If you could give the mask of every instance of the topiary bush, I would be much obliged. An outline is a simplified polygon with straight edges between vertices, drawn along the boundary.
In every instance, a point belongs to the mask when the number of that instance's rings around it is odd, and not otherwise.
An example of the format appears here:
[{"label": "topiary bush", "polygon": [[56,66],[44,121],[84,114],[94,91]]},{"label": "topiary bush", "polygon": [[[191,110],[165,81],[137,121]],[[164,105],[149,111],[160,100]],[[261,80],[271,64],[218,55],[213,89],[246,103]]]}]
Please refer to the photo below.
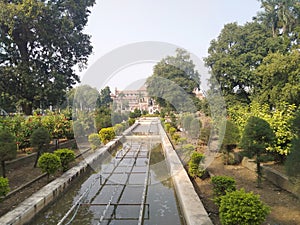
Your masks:
[{"label": "topiary bush", "polygon": [[109,127],[107,128],[103,128],[99,131],[99,135],[102,143],[106,144],[107,143],[115,138],[115,133],[113,127]]},{"label": "topiary bush", "polygon": [[99,134],[95,133],[93,133],[88,136],[88,140],[90,144],[92,149],[94,150],[101,146],[101,140]]},{"label": "topiary bush", "polygon": [[231,192],[236,190],[236,182],[234,178],[226,176],[215,176],[211,178],[211,182],[213,185],[213,189],[214,201],[218,206],[220,205],[221,197],[222,196],[226,195],[226,193]]},{"label": "topiary bush", "polygon": [[200,164],[200,162],[204,159],[204,155],[201,153],[194,151],[191,156],[191,158],[188,164],[189,169],[188,170],[189,175],[193,177],[201,177],[204,173],[205,171]]},{"label": "topiary bush", "polygon": [[9,194],[10,189],[9,186],[9,182],[7,178],[0,177],[0,196],[5,196],[8,192]]},{"label": "topiary bush", "polygon": [[7,130],[4,129],[0,131],[0,160],[2,171],[3,178],[4,177],[6,177],[6,170],[5,161],[11,160],[15,158],[16,158],[17,152],[17,147],[15,139],[15,137]]},{"label": "topiary bush", "polygon": [[59,149],[55,151],[54,152],[55,155],[59,157],[61,162],[61,166],[63,170],[63,172],[67,171],[69,166],[69,163],[75,160],[75,155],[74,151],[70,149],[65,148],[63,149]]},{"label": "topiary bush", "polygon": [[170,133],[171,137],[174,135],[177,130],[175,127],[171,127],[169,130],[169,135]]},{"label": "topiary bush", "polygon": [[223,225],[259,225],[265,221],[266,217],[270,211],[270,208],[261,201],[258,195],[253,194],[252,192],[246,193],[244,189],[240,189],[242,190],[238,190],[231,192],[229,192],[225,195],[221,197],[219,212],[220,220]]},{"label": "topiary bush", "polygon": [[54,174],[61,166],[61,162],[60,158],[56,155],[52,153],[45,153],[41,155],[38,160],[38,164],[37,164],[42,170],[42,172],[47,173],[48,177],[48,181],[49,179],[50,174]]},{"label": "topiary bush", "polygon": [[47,129],[43,127],[42,127],[35,129],[30,138],[30,140],[31,146],[37,149],[37,156],[34,165],[34,167],[36,167],[38,160],[42,152],[46,150],[47,149],[50,142],[50,135]]}]

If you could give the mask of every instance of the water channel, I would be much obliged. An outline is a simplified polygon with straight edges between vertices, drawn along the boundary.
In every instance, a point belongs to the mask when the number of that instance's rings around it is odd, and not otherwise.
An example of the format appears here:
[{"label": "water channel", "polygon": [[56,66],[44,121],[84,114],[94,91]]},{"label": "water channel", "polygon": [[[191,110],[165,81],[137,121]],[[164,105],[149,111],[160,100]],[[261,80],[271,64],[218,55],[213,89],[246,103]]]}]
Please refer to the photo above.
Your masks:
[{"label": "water channel", "polygon": [[69,224],[80,225],[98,225],[102,224],[107,225],[158,225],[162,224],[183,225],[184,221],[179,208],[172,182],[164,157],[161,144],[156,141],[152,141],[149,135],[158,132],[154,124],[149,125],[140,125],[136,128],[134,133],[139,135],[144,134],[144,136],[135,136],[124,141],[122,147],[111,153],[107,153],[99,163],[96,169],[94,164],[93,169],[81,177],[57,200],[36,216],[29,224],[40,225],[65,225]]}]

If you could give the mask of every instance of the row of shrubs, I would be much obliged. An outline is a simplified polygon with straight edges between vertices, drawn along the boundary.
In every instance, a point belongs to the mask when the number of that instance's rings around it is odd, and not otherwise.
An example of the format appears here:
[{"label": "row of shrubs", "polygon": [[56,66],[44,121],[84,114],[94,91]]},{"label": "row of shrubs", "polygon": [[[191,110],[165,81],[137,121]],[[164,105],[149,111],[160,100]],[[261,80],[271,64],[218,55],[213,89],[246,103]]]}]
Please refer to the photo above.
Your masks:
[{"label": "row of shrubs", "polygon": [[53,113],[48,115],[43,116],[37,115],[26,117],[18,115],[11,117],[4,117],[0,118],[0,128],[8,131],[15,136],[17,145],[19,149],[24,149],[30,146],[30,137],[34,131],[38,128],[43,127],[47,129],[49,133],[51,139],[57,139],[61,138],[72,139],[74,136],[72,124],[72,121],[68,115],[64,114],[57,114]]},{"label": "row of shrubs", "polygon": [[[40,167],[43,173],[47,173],[48,179],[51,174],[54,174],[60,169],[64,172],[68,170],[69,166],[70,163],[75,160],[75,154],[73,150],[66,148],[62,148],[64,149],[60,149],[56,150],[52,153],[47,152],[42,154],[39,158],[38,161],[38,167]],[[0,196],[5,196],[10,191],[8,178],[0,177]]]},{"label": "row of shrubs", "polygon": [[97,133],[92,133],[88,136],[88,140],[92,149],[94,150],[100,147],[102,142],[104,144],[105,144],[114,139],[116,135],[118,135],[117,136],[122,134],[128,126],[129,125],[130,127],[135,121],[134,119],[130,119],[128,125],[127,124],[128,123],[122,123],[116,124],[112,127],[103,128]]},{"label": "row of shrubs", "polygon": [[233,224],[246,225],[250,224],[254,225],[258,225],[265,221],[266,217],[270,213],[270,208],[266,205],[260,200],[260,196],[252,193],[254,192],[247,192],[243,189],[237,190],[236,187],[236,182],[233,177],[223,176],[214,176],[211,180],[213,187],[214,202],[219,208],[219,214],[220,220],[223,225],[235,225]]}]

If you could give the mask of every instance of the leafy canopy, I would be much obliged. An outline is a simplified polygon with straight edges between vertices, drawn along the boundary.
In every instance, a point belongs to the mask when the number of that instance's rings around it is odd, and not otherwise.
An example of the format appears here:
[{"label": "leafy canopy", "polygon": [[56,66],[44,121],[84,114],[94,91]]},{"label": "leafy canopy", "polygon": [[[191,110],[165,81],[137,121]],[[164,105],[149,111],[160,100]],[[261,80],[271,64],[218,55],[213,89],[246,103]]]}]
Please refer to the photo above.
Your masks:
[{"label": "leafy canopy", "polygon": [[92,51],[90,40],[90,36],[82,33],[90,13],[89,9],[95,2],[95,0],[46,1],[30,0],[0,1],[0,52],[0,93],[9,94],[16,104],[21,107],[26,114],[31,114],[33,108],[44,107],[58,104],[63,100],[66,89],[72,87],[80,78],[76,75],[74,66],[78,65],[80,69],[86,65],[88,58]]}]

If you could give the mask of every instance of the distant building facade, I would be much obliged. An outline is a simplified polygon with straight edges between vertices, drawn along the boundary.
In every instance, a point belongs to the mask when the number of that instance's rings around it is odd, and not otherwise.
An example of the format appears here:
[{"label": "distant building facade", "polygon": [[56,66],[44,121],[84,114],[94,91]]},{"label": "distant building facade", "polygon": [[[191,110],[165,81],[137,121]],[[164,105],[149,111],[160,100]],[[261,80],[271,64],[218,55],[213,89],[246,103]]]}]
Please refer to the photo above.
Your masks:
[{"label": "distant building facade", "polygon": [[156,104],[154,99],[149,96],[148,95],[147,91],[145,86],[142,86],[140,89],[136,90],[118,90],[116,87],[114,95],[113,93],[112,95],[114,107],[116,110],[123,111],[134,111],[134,109],[138,109],[142,111],[146,111],[150,114],[154,114],[155,112],[160,110],[159,106]]}]

